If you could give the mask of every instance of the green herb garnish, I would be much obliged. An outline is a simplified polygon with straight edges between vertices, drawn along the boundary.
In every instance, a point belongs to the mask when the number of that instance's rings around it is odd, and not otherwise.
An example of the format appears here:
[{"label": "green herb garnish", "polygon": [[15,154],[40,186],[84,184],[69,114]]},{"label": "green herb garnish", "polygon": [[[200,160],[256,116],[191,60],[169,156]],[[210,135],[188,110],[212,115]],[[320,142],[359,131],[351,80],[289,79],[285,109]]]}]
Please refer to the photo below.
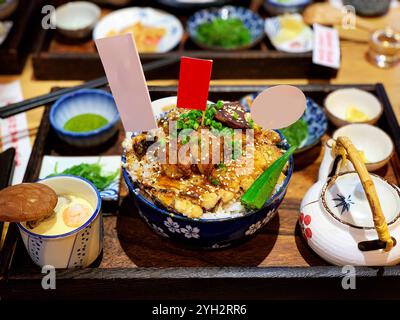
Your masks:
[{"label": "green herb garnish", "polygon": [[305,122],[302,118],[297,121],[288,127],[284,128],[280,130],[287,140],[290,146],[300,146],[303,141],[307,138],[308,134],[308,127],[306,122]]},{"label": "green herb garnish", "polygon": [[279,158],[260,175],[245,193],[241,196],[241,201],[246,207],[254,209],[261,209],[265,203],[270,197],[275,187],[279,177],[286,163],[290,157],[296,149],[296,146],[292,146],[288,151]]},{"label": "green herb garnish", "polygon": [[57,164],[55,165],[54,173],[47,177],[55,176],[60,174],[64,174],[69,175],[78,176],[86,179],[93,183],[97,188],[97,189],[101,191],[105,189],[118,177],[119,173],[119,169],[117,169],[115,173],[111,173],[102,175],[102,166],[98,163],[90,164],[84,163],[80,163],[82,164],[72,166],[72,167],[68,168],[60,173],[58,173]]},{"label": "green herb garnish", "polygon": [[218,186],[220,184],[219,180],[218,180],[214,178],[210,178],[210,181],[213,185]]},{"label": "green herb garnish", "polygon": [[224,163],[219,163],[218,165],[218,169],[226,170],[227,167],[226,166]]},{"label": "green herb garnish", "polygon": [[198,26],[196,37],[198,41],[205,44],[209,46],[213,46],[225,48],[233,48],[247,45],[247,44],[251,43],[252,39],[250,32],[244,24],[243,21],[237,18],[229,18],[227,19],[217,18],[209,22],[204,23]]},{"label": "green herb garnish", "polygon": [[218,100],[215,106],[217,109],[218,110],[220,110],[223,106],[224,104],[222,100]]}]

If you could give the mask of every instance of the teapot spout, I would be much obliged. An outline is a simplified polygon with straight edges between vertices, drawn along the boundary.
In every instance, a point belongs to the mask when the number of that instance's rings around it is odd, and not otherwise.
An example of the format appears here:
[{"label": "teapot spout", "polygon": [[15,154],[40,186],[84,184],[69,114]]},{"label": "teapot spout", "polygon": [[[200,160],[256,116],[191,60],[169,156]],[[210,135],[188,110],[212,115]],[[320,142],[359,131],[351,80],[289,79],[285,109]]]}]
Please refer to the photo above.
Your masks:
[{"label": "teapot spout", "polygon": [[334,143],[334,139],[328,139],[330,140],[326,141],[324,150],[324,154],[320,167],[319,171],[318,180],[322,180],[324,181],[328,179],[328,177],[332,170],[334,162],[334,157],[332,153],[332,148]]}]

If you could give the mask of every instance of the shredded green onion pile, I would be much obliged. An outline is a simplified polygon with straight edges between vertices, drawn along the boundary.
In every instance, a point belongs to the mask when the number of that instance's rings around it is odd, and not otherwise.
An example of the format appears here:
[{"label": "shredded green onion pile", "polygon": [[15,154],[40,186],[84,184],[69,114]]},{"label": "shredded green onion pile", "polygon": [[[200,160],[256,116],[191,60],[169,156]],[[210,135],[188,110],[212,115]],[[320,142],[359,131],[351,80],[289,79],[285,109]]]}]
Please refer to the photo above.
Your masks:
[{"label": "shredded green onion pile", "polygon": [[70,167],[59,173],[57,169],[58,165],[57,162],[53,174],[49,175],[48,177],[59,175],[61,174],[77,176],[87,179],[95,185],[97,189],[101,191],[105,189],[118,177],[119,173],[119,168],[116,172],[102,175],[102,166],[98,163],[91,164],[85,163],[81,163],[81,164]]},{"label": "shredded green onion pile", "polygon": [[225,48],[232,48],[244,46],[252,42],[252,38],[250,32],[241,20],[237,18],[230,18],[226,19],[218,18],[208,22],[204,23],[200,25],[197,30],[197,39],[198,41],[207,45]]}]

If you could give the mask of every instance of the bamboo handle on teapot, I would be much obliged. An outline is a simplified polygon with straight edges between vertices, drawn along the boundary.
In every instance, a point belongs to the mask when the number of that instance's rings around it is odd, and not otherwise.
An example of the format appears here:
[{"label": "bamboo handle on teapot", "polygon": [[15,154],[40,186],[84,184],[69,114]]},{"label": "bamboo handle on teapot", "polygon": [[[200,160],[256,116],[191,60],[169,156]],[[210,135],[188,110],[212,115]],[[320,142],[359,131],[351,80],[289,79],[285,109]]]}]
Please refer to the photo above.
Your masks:
[{"label": "bamboo handle on teapot", "polygon": [[341,147],[345,149],[350,161],[351,161],[360,179],[372,211],[374,224],[380,240],[386,243],[385,251],[390,251],[394,244],[389,232],[385,217],[382,210],[377,192],[374,184],[366,167],[357,150],[348,137],[341,136],[337,138],[335,146],[333,150],[336,155],[341,154],[340,149]]}]

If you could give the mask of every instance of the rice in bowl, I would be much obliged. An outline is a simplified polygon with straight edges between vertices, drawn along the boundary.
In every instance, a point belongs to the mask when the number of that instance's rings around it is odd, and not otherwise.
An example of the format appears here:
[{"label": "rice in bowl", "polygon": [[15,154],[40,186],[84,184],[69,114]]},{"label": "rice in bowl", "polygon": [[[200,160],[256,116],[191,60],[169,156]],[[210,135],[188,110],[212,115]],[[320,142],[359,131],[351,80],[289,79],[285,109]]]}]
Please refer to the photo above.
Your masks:
[{"label": "rice in bowl", "polygon": [[[253,212],[240,202],[241,197],[257,178],[265,170],[286,151],[287,145],[278,132],[263,129],[253,123],[250,117],[238,103],[219,103],[209,105],[202,125],[202,111],[175,108],[158,118],[159,131],[138,134],[124,140],[125,158],[124,167],[135,187],[136,191],[161,208],[173,214],[180,215],[196,220],[227,219],[240,217]],[[278,193],[286,180],[288,165],[286,165],[278,180],[274,193]],[[226,157],[225,145],[231,147],[233,154],[231,158]],[[185,148],[184,154],[190,161],[180,161],[179,154]],[[212,156],[220,152],[220,162],[216,163]],[[176,135],[171,125],[171,121],[176,121]],[[209,136],[202,136],[201,130],[208,130]],[[177,152],[177,162],[170,161]],[[205,145],[210,147],[205,151],[201,148]],[[162,162],[160,154],[165,155]],[[188,130],[190,134],[181,134]],[[250,143],[254,139],[254,144]]]}]

